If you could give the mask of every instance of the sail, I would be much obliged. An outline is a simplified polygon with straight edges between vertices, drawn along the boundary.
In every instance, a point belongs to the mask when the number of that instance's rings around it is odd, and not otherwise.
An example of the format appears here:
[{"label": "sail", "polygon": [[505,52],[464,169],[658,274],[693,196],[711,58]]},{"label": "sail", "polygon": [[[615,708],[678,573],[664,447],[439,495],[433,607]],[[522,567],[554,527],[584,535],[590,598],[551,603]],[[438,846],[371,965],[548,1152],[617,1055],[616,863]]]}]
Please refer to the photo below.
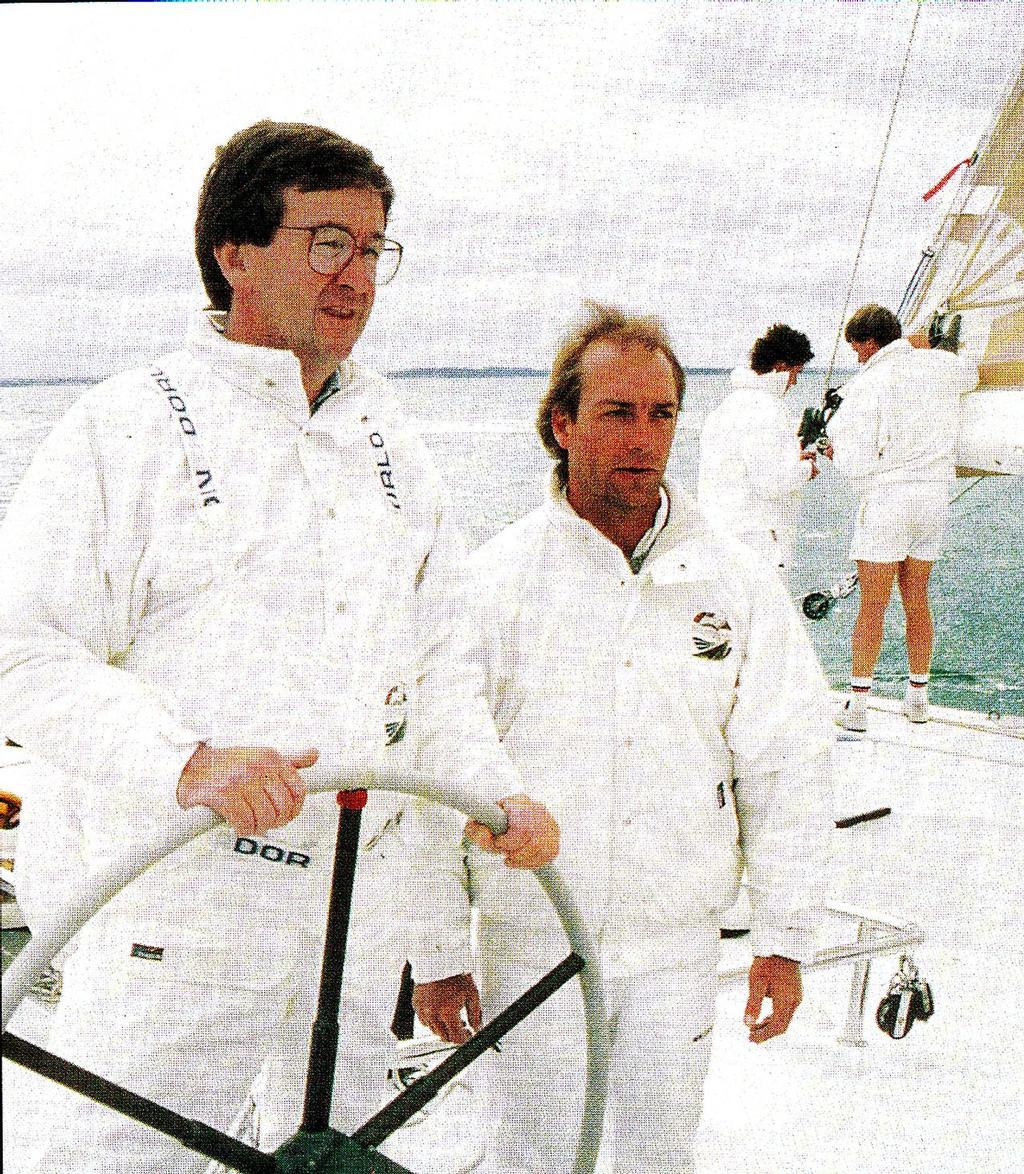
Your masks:
[{"label": "sail", "polygon": [[961,315],[959,352],[980,365],[980,387],[1024,385],[1024,71],[1022,67],[964,177],[952,207],[940,227],[933,258],[912,295],[905,320],[909,333],[929,326],[935,314]]},{"label": "sail", "polygon": [[979,367],[978,394],[966,397],[959,463],[995,472],[1024,473],[1024,177],[1024,67],[1009,88],[962,179],[959,190],[904,299],[905,310],[901,315],[907,334],[928,329]]}]

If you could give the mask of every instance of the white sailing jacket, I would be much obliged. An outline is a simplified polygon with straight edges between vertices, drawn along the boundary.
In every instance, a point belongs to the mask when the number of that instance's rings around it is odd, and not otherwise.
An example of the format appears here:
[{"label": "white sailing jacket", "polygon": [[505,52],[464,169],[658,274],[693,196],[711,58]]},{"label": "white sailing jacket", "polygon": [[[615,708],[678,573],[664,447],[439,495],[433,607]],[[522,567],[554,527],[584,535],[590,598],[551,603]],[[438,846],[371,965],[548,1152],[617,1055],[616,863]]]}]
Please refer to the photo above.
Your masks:
[{"label": "white sailing jacket", "polygon": [[775,530],[781,537],[791,541],[799,519],[799,493],[812,474],[811,461],[800,459],[800,447],[794,422],[788,419],[781,403],[789,377],[787,372],[771,372],[761,376],[746,367],[735,367],[730,376],[731,392],[708,416],[701,431],[698,479],[698,505],[707,518],[732,535],[741,536]]},{"label": "white sailing jacket", "polygon": [[[669,481],[670,517],[637,576],[620,550],[571,509],[554,480],[549,501],[487,543],[470,558],[472,606],[478,618],[487,694],[504,747],[525,778],[530,794],[547,805],[563,827],[558,864],[600,945],[604,964],[613,975],[676,963],[692,929],[717,934],[717,915],[734,901],[744,861],[753,889],[755,952],[802,958],[810,953],[832,811],[826,764],[832,737],[826,683],[799,619],[775,574],[742,544],[711,531],[684,491]],[[550,928],[553,922],[532,878],[512,875],[471,849],[468,884],[490,933],[503,922],[510,942],[528,926]]]},{"label": "white sailing jacket", "polygon": [[[421,767],[492,798],[521,788],[501,750],[472,669],[466,662],[454,601],[463,553],[433,464],[397,409],[382,378],[351,360],[341,364],[341,389],[311,418],[294,355],[227,341],[203,314],[186,349],[88,390],[44,441],[10,507],[0,535],[0,730],[66,773],[77,790],[86,842],[96,868],[184,817],[175,800],[179,775],[197,743],[271,745],[288,754],[313,745],[347,767],[374,762],[385,752],[385,724],[401,722],[401,691],[408,693],[409,738],[396,753],[406,753],[413,738]],[[335,827],[337,810],[329,796],[309,800],[297,821],[272,833],[275,843],[300,850]],[[392,814],[397,801],[378,799],[378,820]]]},{"label": "white sailing jacket", "polygon": [[859,497],[885,485],[904,483],[951,483],[954,477],[954,455],[957,438],[961,396],[977,384],[977,367],[946,351],[917,349],[904,339],[898,339],[877,351],[843,388],[843,401],[827,427],[834,449],[834,461]]}]

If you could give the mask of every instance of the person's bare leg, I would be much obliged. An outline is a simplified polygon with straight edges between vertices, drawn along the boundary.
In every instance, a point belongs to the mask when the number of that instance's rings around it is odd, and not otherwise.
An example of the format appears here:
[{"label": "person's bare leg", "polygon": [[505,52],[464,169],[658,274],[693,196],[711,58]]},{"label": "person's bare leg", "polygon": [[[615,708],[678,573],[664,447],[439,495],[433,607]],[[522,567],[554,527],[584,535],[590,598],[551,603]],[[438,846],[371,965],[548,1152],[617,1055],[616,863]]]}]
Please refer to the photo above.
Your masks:
[{"label": "person's bare leg", "polygon": [[852,636],[852,677],[867,678],[871,677],[881,649],[885,613],[891,593],[894,579],[901,564],[858,561],[860,605]]},{"label": "person's bare leg", "polygon": [[860,605],[852,637],[852,669],[850,685],[850,696],[836,720],[843,728],[860,732],[867,729],[867,701],[871,690],[873,670],[881,649],[885,613],[898,567],[897,563],[881,563],[857,560],[860,591]]},{"label": "person's bare leg", "polygon": [[934,631],[927,590],[933,562],[908,558],[898,565],[898,585],[903,604],[906,621],[906,640],[910,674],[928,676],[933,647]]},{"label": "person's bare leg", "polygon": [[917,724],[928,721],[927,685],[934,640],[934,629],[927,590],[933,562],[908,557],[899,565],[898,584],[906,618],[906,638],[909,672],[909,679],[905,696],[904,711],[908,718]]}]

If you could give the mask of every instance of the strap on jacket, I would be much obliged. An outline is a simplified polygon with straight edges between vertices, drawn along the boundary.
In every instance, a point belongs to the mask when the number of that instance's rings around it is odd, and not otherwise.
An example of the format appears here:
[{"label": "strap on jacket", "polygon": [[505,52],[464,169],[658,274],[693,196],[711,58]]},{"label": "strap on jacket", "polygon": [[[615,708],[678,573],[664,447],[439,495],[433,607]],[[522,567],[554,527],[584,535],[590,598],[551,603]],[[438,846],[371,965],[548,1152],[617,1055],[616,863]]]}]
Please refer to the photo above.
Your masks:
[{"label": "strap on jacket", "polygon": [[228,544],[217,536],[218,523],[223,523],[227,508],[221,497],[220,483],[204,453],[203,440],[198,428],[195,415],[191,412],[174,378],[163,368],[154,366],[149,373],[155,389],[167,405],[172,422],[182,447],[185,463],[196,504],[200,526],[197,532],[203,535],[208,555],[217,570],[225,563]]}]

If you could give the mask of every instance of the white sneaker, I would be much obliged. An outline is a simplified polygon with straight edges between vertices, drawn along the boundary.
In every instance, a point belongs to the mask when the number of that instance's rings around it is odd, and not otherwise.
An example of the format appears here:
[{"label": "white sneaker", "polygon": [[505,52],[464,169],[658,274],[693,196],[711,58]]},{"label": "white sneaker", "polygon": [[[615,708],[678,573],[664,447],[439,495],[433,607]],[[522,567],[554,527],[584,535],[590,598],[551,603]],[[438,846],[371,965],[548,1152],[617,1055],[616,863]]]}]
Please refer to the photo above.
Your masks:
[{"label": "white sneaker", "polygon": [[910,722],[917,724],[926,724],[929,720],[929,707],[926,687],[916,687],[908,686],[906,692],[903,703],[903,712]]},{"label": "white sneaker", "polygon": [[[465,1071],[443,1087],[436,1096],[378,1148],[384,1156],[421,1174],[468,1174],[482,1166],[486,1156],[479,1097]],[[386,1099],[408,1087],[448,1055],[454,1048],[433,1037],[398,1042],[393,1065],[388,1074],[388,1083],[393,1091]]]},{"label": "white sneaker", "polygon": [[857,703],[854,698],[848,698],[844,706],[834,717],[836,724],[849,731],[862,733],[866,732],[867,726],[866,701],[861,704]]}]

